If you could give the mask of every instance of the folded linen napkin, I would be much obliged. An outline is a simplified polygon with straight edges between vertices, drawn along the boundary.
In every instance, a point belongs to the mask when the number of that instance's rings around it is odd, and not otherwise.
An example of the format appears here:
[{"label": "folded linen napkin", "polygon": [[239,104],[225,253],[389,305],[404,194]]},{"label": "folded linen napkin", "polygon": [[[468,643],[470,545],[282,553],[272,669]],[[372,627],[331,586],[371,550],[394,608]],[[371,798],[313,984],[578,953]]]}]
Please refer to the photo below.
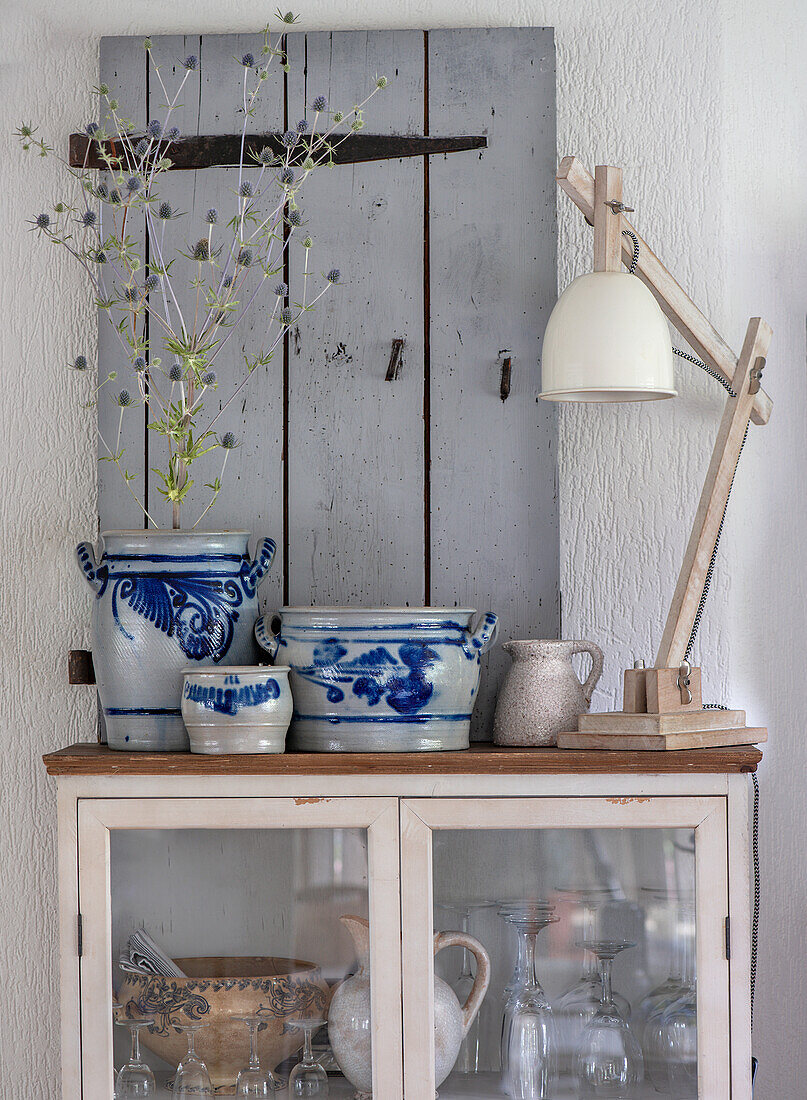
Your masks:
[{"label": "folded linen napkin", "polygon": [[121,969],[129,973],[149,974],[170,977],[187,977],[184,973],[166,954],[148,934],[144,928],[135,931],[128,939],[128,952],[120,956],[119,964]]}]

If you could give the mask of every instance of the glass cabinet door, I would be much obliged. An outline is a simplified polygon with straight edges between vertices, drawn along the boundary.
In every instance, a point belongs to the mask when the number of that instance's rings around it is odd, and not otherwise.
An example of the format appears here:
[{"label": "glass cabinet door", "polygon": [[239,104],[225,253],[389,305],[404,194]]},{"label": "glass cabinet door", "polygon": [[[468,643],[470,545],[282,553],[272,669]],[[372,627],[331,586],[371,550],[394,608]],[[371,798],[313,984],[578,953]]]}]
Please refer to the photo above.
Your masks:
[{"label": "glass cabinet door", "polygon": [[279,1098],[289,1095],[289,1079],[305,1081],[307,1096],[351,1097],[358,1090],[401,1099],[401,987],[398,800],[377,798],[296,798],[158,799],[82,800],[79,804],[79,893],[82,918],[81,999],[83,1096],[97,1100],[109,1099],[123,1083],[154,1080],[158,1096],[170,1096],[175,1077],[188,1086],[188,1095],[209,1082],[214,1094],[234,1094],[238,1075]]},{"label": "glass cabinet door", "polygon": [[460,1098],[530,1100],[728,1100],[730,1093],[729,1046],[729,980],[725,933],[728,910],[726,799],[717,797],[409,799],[402,806],[402,893],[404,989],[404,1081],[407,1100]]}]

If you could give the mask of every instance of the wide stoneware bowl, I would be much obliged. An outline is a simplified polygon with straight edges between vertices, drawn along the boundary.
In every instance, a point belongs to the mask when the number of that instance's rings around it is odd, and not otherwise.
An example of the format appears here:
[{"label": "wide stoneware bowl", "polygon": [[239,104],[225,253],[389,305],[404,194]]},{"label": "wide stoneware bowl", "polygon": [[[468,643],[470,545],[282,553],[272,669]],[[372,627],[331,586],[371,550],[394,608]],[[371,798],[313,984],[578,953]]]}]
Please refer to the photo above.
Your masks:
[{"label": "wide stoneware bowl", "polygon": [[156,1016],[154,1029],[141,1031],[141,1043],[174,1067],[187,1051],[187,1036],[176,1029],[177,1024],[200,1023],[208,1025],[197,1033],[195,1047],[208,1069],[213,1086],[221,1093],[234,1092],[237,1074],[249,1062],[249,1034],[246,1026],[234,1018],[255,1015],[263,1019],[257,1033],[258,1053],[263,1066],[273,1069],[303,1046],[302,1031],[286,1027],[289,1019],[326,1016],[330,993],[328,985],[316,964],[300,960],[275,957],[209,957],[176,959],[176,963],[188,976],[183,979],[124,973],[117,996],[125,1015],[134,1018],[141,1015]]},{"label": "wide stoneware bowl", "polygon": [[354,609],[341,607],[285,607],[256,621],[255,634],[260,645],[275,659],[291,667],[290,682],[295,706],[289,736],[291,747],[305,751],[403,751],[464,749],[468,747],[471,716],[477,695],[481,671],[480,657],[495,641],[497,617],[470,609],[425,607],[411,608]]}]

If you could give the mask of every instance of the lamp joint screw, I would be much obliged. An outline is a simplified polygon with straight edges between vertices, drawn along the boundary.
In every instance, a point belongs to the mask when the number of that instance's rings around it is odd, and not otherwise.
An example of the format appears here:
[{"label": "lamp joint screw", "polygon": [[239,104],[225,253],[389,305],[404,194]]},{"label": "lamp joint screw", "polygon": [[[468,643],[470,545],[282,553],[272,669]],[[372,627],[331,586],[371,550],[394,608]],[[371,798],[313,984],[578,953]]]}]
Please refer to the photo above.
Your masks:
[{"label": "lamp joint screw", "polygon": [[763,371],[766,365],[766,357],[759,356],[755,361],[754,366],[750,372],[749,377],[749,394],[754,395],[760,391]]},{"label": "lamp joint screw", "polygon": [[605,205],[609,206],[613,214],[616,215],[627,212],[634,212],[635,208],[628,207],[622,202],[618,200],[610,200],[605,202]]},{"label": "lamp joint screw", "polygon": [[681,694],[681,704],[686,705],[692,702],[693,698],[692,692],[690,687],[691,683],[691,664],[685,659],[680,663],[677,684]]}]

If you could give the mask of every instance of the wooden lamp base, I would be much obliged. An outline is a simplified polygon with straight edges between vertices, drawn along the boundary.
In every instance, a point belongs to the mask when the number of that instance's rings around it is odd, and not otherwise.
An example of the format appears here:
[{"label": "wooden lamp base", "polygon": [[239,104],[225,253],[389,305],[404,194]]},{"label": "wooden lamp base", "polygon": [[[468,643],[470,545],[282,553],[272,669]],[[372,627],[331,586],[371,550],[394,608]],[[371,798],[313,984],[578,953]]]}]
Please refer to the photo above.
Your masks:
[{"label": "wooden lamp base", "polygon": [[631,669],[625,671],[623,711],[586,714],[578,716],[578,730],[558,735],[558,747],[572,749],[644,750],[663,750],[756,744],[767,741],[767,729],[747,727],[745,711],[702,708],[701,670],[684,663],[678,668]]}]

